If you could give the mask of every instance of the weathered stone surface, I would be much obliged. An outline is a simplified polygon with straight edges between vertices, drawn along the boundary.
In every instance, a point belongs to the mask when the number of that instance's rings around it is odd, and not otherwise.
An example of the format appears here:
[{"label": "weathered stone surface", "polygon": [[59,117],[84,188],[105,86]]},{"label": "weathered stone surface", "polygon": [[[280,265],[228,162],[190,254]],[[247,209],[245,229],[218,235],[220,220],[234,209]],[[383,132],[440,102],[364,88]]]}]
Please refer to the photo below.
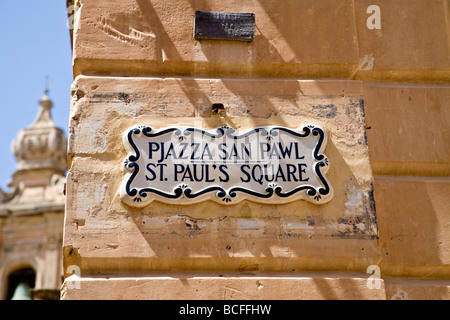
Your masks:
[{"label": "weathered stone surface", "polygon": [[[159,298],[194,299],[200,296],[205,299],[251,298],[366,299],[449,299],[448,232],[449,119],[444,107],[448,104],[450,69],[448,0],[441,0],[321,1],[233,1],[150,0],[101,1],[83,0],[79,13],[79,28],[74,30],[74,69],[69,144],[69,166],[64,246],[66,278],[69,265],[80,267],[81,278],[67,278],[63,290],[63,299],[92,297],[125,298]],[[155,202],[141,209],[127,206],[120,199],[119,190],[124,174],[122,170],[127,155],[122,142],[123,132],[137,124],[165,127],[191,126],[209,129],[226,126],[241,130],[257,126],[274,125],[296,128],[308,121],[327,129],[328,139],[325,155],[331,160],[327,176],[334,188],[334,197],[328,204],[318,206],[302,201],[280,205],[265,205],[249,201],[226,207],[209,201],[194,205],[172,205]],[[255,39],[251,42],[194,39],[194,16],[196,10],[220,12],[250,12],[255,14]],[[373,290],[367,287],[368,266],[380,266],[382,288]],[[379,29],[367,26],[374,4],[381,10]],[[336,277],[315,274],[310,277],[296,276],[295,271],[341,271]],[[223,104],[224,114],[212,115],[212,104]],[[81,290],[69,290],[70,279],[81,285]],[[155,274],[159,271],[169,271],[172,278]],[[286,272],[290,278],[277,278],[278,272]],[[270,272],[267,278],[259,277],[258,272]],[[243,277],[250,272],[259,279]],[[343,272],[358,272],[348,278]]]},{"label": "weathered stone surface", "polygon": [[[146,78],[112,78],[79,76],[72,87],[73,95],[82,97],[73,101],[70,125],[69,148],[71,167],[67,180],[67,207],[65,248],[73,248],[78,256],[75,260],[84,272],[99,270],[228,270],[286,271],[291,270],[346,270],[365,271],[367,266],[378,262],[376,214],[374,210],[372,192],[372,178],[365,135],[361,83],[345,81],[288,81]],[[340,186],[330,202],[321,206],[301,201],[280,205],[265,205],[247,201],[231,206],[225,206],[207,201],[194,205],[172,205],[155,202],[144,208],[132,208],[121,202],[118,191],[124,175],[122,168],[126,153],[122,140],[123,133],[130,127],[137,124],[147,124],[156,128],[181,125],[211,128],[227,125],[236,128],[246,128],[258,125],[281,125],[293,128],[308,122],[327,127],[329,139],[325,151],[332,164],[327,174],[330,184]],[[225,105],[225,117],[211,115],[211,105],[217,101]]]},{"label": "weathered stone surface", "polygon": [[375,199],[377,207],[378,220],[380,231],[380,245],[382,258],[381,269],[382,275],[401,277],[409,276],[446,278],[450,278],[450,241],[448,233],[450,222],[449,218],[450,206],[449,198],[450,190],[450,182],[448,178],[424,178],[402,177],[376,176],[375,183]]},{"label": "weathered stone surface", "polygon": [[406,279],[402,278],[397,279],[393,278],[388,278],[384,280],[384,285],[386,293],[386,299],[391,300],[450,300],[450,281],[445,279],[441,280]]},{"label": "weathered stone surface", "polygon": [[[162,0],[142,1],[109,1],[84,1],[80,11],[78,28],[74,30],[74,74],[158,74],[173,75],[230,76],[334,78],[338,77],[373,81],[373,80],[447,82],[450,77],[449,36],[447,16],[448,5],[445,0],[424,1],[420,0],[406,0],[400,1],[384,0],[376,3],[380,10],[380,29],[368,28],[372,13],[368,8],[375,4],[370,1],[304,1],[286,0],[281,2],[265,1],[209,1],[205,3],[197,1],[166,1]],[[238,43],[227,41],[200,41],[193,39],[195,11],[236,12],[250,12],[255,14],[256,22],[255,37],[252,43]]]},{"label": "weathered stone surface", "polygon": [[168,299],[183,300],[310,300],[329,299],[327,300],[356,299],[368,300],[379,299],[385,299],[383,280],[380,280],[379,289],[369,289],[367,285],[369,275],[345,273],[307,273],[301,274],[283,273],[263,274],[256,272],[248,272],[244,275],[240,274],[196,274],[172,273],[168,275],[163,273],[152,277],[126,278],[120,277],[103,278],[77,277],[73,276],[66,279],[62,289],[62,299],[97,299],[100,294],[104,300],[115,299],[139,299],[162,300]]},{"label": "weathered stone surface", "polygon": [[[364,0],[355,2],[355,19],[357,32],[359,55],[361,70],[357,72],[356,79],[367,80],[392,80],[437,81],[447,83],[450,76],[450,56],[448,20],[448,1],[444,0],[425,1],[419,0],[402,0],[398,1],[386,0],[376,1]],[[375,12],[366,10],[372,5],[378,5],[380,14],[380,29],[369,29],[366,22]]]},{"label": "weathered stone surface", "polygon": [[367,132],[371,162],[375,174],[386,175],[411,175],[434,176],[450,176],[450,170],[449,160],[450,156],[450,116],[445,107],[450,99],[450,85],[436,85],[364,84],[364,98],[367,126],[371,128]]},{"label": "weathered stone surface", "polygon": [[[358,64],[358,49],[355,26],[353,1],[338,3],[334,1],[303,1],[287,0],[279,2],[267,1],[210,1],[206,3],[185,0],[181,1],[154,0],[150,1],[89,1],[84,1],[80,9],[79,28],[74,30],[74,75],[93,73],[114,74],[121,73],[130,74],[201,75],[214,76],[220,74],[224,75],[286,77],[312,75],[320,77],[334,70],[335,77],[349,75]],[[250,12],[255,14],[256,24],[255,37],[252,43],[223,41],[199,41],[193,39],[194,18],[196,10],[223,12]]]},{"label": "weathered stone surface", "polygon": [[286,273],[264,274],[252,272],[245,275],[224,273],[220,275],[213,274],[171,273],[170,276],[162,273],[153,277],[126,278],[122,277],[94,278],[72,276],[66,279],[63,285],[61,299],[66,300],[97,300],[99,295],[106,300],[138,299],[157,300],[173,299],[178,300],[298,300],[435,300],[448,300],[450,296],[450,282],[445,280],[396,279],[394,278],[380,279],[378,288],[369,289],[367,285],[370,280],[367,275],[342,273],[327,274],[319,273],[307,273],[296,275]]}]

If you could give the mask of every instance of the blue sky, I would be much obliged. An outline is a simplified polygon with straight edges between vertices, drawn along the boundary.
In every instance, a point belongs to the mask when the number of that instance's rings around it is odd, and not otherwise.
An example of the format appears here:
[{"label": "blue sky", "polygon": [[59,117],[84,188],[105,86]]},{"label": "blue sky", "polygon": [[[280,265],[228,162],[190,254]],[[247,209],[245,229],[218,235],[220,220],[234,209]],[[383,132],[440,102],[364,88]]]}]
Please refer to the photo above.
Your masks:
[{"label": "blue sky", "polygon": [[0,187],[5,191],[9,190],[7,184],[15,170],[17,162],[10,150],[11,143],[19,131],[29,126],[35,119],[38,109],[38,102],[44,93],[47,75],[50,80],[49,95],[54,104],[52,111],[52,117],[56,125],[64,130],[67,138],[70,103],[70,86],[73,80],[71,55],[70,34],[67,24],[67,13],[65,1],[59,0],[19,1],[9,0],[0,0],[0,150]]}]

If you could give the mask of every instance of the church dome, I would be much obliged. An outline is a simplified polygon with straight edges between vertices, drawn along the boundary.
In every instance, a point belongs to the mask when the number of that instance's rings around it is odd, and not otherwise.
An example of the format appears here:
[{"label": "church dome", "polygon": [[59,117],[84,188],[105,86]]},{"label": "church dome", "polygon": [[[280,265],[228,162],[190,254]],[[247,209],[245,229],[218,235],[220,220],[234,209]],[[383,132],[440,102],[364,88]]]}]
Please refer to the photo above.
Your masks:
[{"label": "church dome", "polygon": [[67,169],[67,142],[63,130],[57,128],[52,120],[50,111],[53,105],[46,92],[39,102],[40,107],[35,121],[27,128],[20,131],[11,146],[11,150],[18,162],[17,167],[17,172],[30,170],[51,169],[63,174]]}]

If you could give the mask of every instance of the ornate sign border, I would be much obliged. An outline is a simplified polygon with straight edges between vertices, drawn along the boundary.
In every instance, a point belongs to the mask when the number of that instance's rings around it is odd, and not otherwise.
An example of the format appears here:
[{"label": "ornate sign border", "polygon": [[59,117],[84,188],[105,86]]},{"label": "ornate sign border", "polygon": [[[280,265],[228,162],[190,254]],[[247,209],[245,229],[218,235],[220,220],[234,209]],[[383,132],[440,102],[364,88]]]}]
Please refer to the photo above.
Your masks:
[{"label": "ornate sign border", "polygon": [[[233,128],[225,126],[210,130],[205,130],[193,127],[183,127],[182,129],[173,127],[156,130],[149,126],[143,125],[138,125],[128,129],[123,136],[123,142],[128,152],[127,156],[122,165],[126,173],[120,188],[121,200],[131,206],[144,207],[154,200],[175,204],[190,204],[211,199],[223,204],[235,204],[245,199],[258,202],[271,203],[285,203],[301,199],[317,204],[322,204],[330,201],[333,195],[333,190],[325,176],[329,168],[329,160],[322,152],[326,144],[327,137],[325,131],[318,126],[308,125],[301,127],[301,131],[296,131],[285,127],[275,126],[264,126],[253,128],[238,135]],[[186,139],[194,132],[216,139],[226,136],[234,140],[244,138],[252,134],[258,133],[270,140],[277,136],[280,131],[290,134],[298,138],[306,138],[312,136],[319,138],[312,152],[312,156],[315,161],[313,171],[323,186],[317,188],[311,185],[303,184],[291,190],[285,192],[282,187],[275,183],[268,183],[264,193],[239,186],[233,187],[227,190],[215,184],[194,192],[188,184],[180,184],[170,193],[160,190],[156,187],[134,188],[132,184],[140,169],[137,161],[141,158],[141,153],[133,139],[138,136],[152,138],[171,133],[175,135],[181,141]],[[206,194],[210,194],[210,198],[204,198]],[[152,193],[155,197],[148,197]],[[243,197],[236,197],[239,193]]]}]

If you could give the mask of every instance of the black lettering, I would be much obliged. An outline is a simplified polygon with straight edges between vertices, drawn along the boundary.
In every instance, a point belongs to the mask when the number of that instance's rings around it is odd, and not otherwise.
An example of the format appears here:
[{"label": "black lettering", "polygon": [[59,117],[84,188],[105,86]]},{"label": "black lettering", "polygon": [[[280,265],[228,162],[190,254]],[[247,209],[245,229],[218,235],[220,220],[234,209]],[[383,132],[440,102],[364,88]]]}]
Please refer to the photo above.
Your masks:
[{"label": "black lettering", "polygon": [[295,177],[295,173],[297,169],[294,164],[288,164],[286,165],[287,169],[287,180],[290,181],[291,181],[291,175],[293,181],[298,182],[298,179]]},{"label": "black lettering", "polygon": [[[260,151],[261,159],[264,159],[264,152],[268,152],[270,149],[270,144],[268,143],[260,143]],[[266,149],[263,148],[265,145]]]},{"label": "black lettering", "polygon": [[246,145],[247,144],[241,143],[241,158],[244,159],[246,158],[245,155],[246,154],[247,154],[247,159],[251,159],[251,143],[248,144],[248,149]]},{"label": "black lettering", "polygon": [[299,157],[299,151],[298,144],[296,141],[295,146],[296,159],[304,159],[304,156]]},{"label": "black lettering", "polygon": [[164,181],[164,177],[163,168],[168,166],[166,165],[168,164],[158,164],[158,165],[160,168],[160,181]]},{"label": "black lettering", "polygon": [[192,143],[191,146],[194,146],[194,149],[191,155],[190,159],[192,160],[199,159],[199,157],[194,157],[194,156],[196,153],[200,145],[200,143]]},{"label": "black lettering", "polygon": [[152,176],[150,177],[147,175],[145,175],[147,181],[152,181],[156,179],[156,173],[149,167],[152,166],[156,168],[157,165],[156,165],[152,163],[148,163],[146,167],[148,171],[149,171]]},{"label": "black lettering", "polygon": [[[229,180],[229,176],[227,172],[224,170],[229,168],[225,165],[220,165],[219,167],[219,171],[225,175],[225,178],[219,177],[220,182],[228,182]],[[242,181],[242,178],[241,179]]]},{"label": "black lettering", "polygon": [[236,161],[237,160],[240,159],[239,154],[238,156],[237,148],[236,144],[233,144],[233,146],[229,156],[229,159],[231,159],[231,157],[234,157]]},{"label": "black lettering", "polygon": [[[263,174],[262,169],[260,165],[255,165],[252,170],[252,176],[253,180],[257,182],[262,185],[263,183]],[[259,171],[259,177],[255,176],[255,169],[258,169]]]},{"label": "black lettering", "polygon": [[302,173],[306,173],[306,170],[301,168],[303,167],[301,166],[307,167],[307,164],[303,163],[299,163],[301,164],[298,164],[299,174],[299,181],[308,181],[309,179],[309,177],[305,179],[302,178]]},{"label": "black lettering", "polygon": [[[159,150],[160,149],[160,145],[158,143],[154,142],[149,142],[149,159],[152,159],[153,155],[153,152],[155,152]],[[151,147],[154,146],[155,148]]]},{"label": "black lettering", "polygon": [[278,165],[277,173],[275,178],[277,182],[278,181],[280,181],[277,179],[281,178],[282,181],[286,181],[286,179],[284,175],[284,173],[282,169],[281,165]]},{"label": "black lettering", "polygon": [[180,143],[180,144],[183,148],[180,153],[178,159],[188,159],[188,156],[184,157],[183,156],[184,153],[188,145],[188,143]]},{"label": "black lettering", "polygon": [[[204,167],[203,169],[204,165],[201,165],[201,175],[199,178],[197,175],[198,168],[197,164],[193,164],[193,176],[194,180],[198,182],[203,180],[204,172]],[[189,165],[186,166],[189,168]]]},{"label": "black lettering", "polygon": [[214,179],[210,179],[209,176],[209,165],[205,164],[207,165],[202,165],[202,171],[204,166],[205,174],[205,182],[213,182],[216,180]]},{"label": "black lettering", "polygon": [[187,165],[182,178],[182,181],[185,181],[185,179],[190,179],[188,180],[193,181],[193,178],[192,173],[190,169],[190,167],[191,166]]},{"label": "black lettering", "polygon": [[201,159],[203,160],[206,153],[207,152],[209,159],[210,160],[212,160],[212,155],[209,149],[209,147],[207,143],[206,142],[204,149],[202,153]]},{"label": "black lettering", "polygon": [[290,158],[292,149],[292,143],[290,143],[289,148],[288,150],[288,147],[284,147],[284,150],[281,142],[278,143],[278,145],[280,150],[281,156],[282,154],[283,159],[286,159],[286,154],[288,158]]},{"label": "black lettering", "polygon": [[[165,161],[169,156],[171,156],[175,159],[178,159],[175,152],[173,143],[170,143],[170,146],[164,158]],[[162,162],[163,158],[162,156],[161,159],[157,162]],[[161,144],[164,146],[164,143]]]},{"label": "black lettering", "polygon": [[240,180],[245,183],[249,182],[251,178],[249,173],[243,169],[246,168],[250,169],[250,166],[248,165],[242,165],[241,167],[241,171],[245,174],[247,178],[244,180],[241,176]]},{"label": "black lettering", "polygon": [[266,163],[264,166],[264,176],[267,182],[272,182],[274,179],[274,165],[271,165],[272,170],[271,171],[270,175],[269,176],[268,170],[268,166]]},{"label": "black lettering", "polygon": [[223,148],[223,147],[227,147],[228,146],[224,143],[222,143],[218,145],[219,150],[223,152],[224,154],[224,156],[223,157],[219,155],[219,157],[221,160],[226,159],[228,158],[228,154],[226,150],[224,149]]},{"label": "black lettering", "polygon": [[178,174],[184,172],[184,165],[180,164],[174,164],[174,181],[178,181]]},{"label": "black lettering", "polygon": [[278,149],[277,149],[275,144],[273,144],[271,150],[272,150],[270,154],[269,153],[269,158],[273,158],[275,156],[279,159],[281,159],[279,152],[278,154]]}]

